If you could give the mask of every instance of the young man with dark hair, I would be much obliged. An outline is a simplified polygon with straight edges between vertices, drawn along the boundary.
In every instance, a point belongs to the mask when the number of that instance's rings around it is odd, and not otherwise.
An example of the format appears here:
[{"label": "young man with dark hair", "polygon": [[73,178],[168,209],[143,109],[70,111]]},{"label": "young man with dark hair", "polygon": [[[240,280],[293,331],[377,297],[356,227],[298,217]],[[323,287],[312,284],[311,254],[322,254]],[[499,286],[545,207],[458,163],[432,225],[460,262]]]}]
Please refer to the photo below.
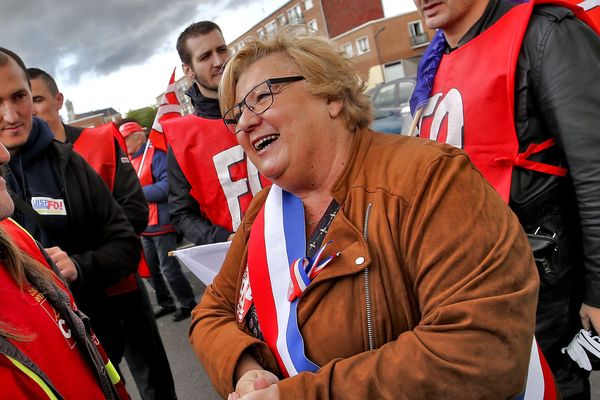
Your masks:
[{"label": "young man with dark hair", "polygon": [[222,121],[217,94],[223,66],[229,55],[229,51],[219,27],[211,21],[201,21],[191,25],[180,34],[177,45],[184,73],[192,83],[186,94],[191,98],[196,114],[172,119],[162,123],[168,141],[169,208],[175,229],[196,245],[230,240],[241,221],[242,217],[254,194],[267,183],[260,180],[257,170],[246,157],[234,136],[227,130]]}]

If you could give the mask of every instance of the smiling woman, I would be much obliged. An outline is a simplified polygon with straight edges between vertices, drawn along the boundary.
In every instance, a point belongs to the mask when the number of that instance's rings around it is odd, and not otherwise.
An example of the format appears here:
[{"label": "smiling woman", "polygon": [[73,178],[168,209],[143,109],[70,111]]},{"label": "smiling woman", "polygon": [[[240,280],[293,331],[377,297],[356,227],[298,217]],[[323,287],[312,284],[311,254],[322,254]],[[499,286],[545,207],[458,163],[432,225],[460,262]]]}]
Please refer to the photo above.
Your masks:
[{"label": "smiling woman", "polygon": [[220,102],[226,123],[254,164],[274,185],[256,195],[234,239],[223,267],[194,311],[190,336],[193,346],[219,393],[232,399],[278,399],[379,398],[410,399],[439,398],[513,398],[523,391],[531,347],[538,281],[526,238],[506,205],[474,169],[462,150],[421,139],[380,134],[367,130],[371,117],[368,98],[351,63],[326,39],[308,36],[298,30],[284,30],[268,41],[251,41],[227,62],[220,86]]}]

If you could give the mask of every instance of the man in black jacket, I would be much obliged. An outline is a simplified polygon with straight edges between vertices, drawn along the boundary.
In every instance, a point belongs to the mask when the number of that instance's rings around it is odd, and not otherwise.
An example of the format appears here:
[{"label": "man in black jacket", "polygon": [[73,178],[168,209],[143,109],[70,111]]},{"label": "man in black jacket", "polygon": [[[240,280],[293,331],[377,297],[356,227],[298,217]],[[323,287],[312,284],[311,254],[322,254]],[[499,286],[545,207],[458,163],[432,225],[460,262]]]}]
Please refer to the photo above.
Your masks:
[{"label": "man in black jacket", "polygon": [[7,183],[18,205],[13,217],[44,245],[73,292],[81,309],[92,319],[95,332],[109,348],[116,337],[114,330],[117,322],[114,312],[107,305],[106,289],[135,270],[141,249],[141,245],[124,213],[114,200],[101,179],[86,162],[67,145],[54,141],[54,135],[46,123],[32,116],[32,98],[25,69],[19,58],[11,52],[0,48],[0,101],[4,103],[0,117],[0,141],[9,151],[12,157],[7,169]]},{"label": "man in black jacket", "polygon": [[600,140],[600,39],[581,10],[529,3],[495,0],[414,0],[429,29],[440,29],[419,66],[419,83],[410,103],[418,110],[420,136],[446,141],[468,150],[474,163],[510,205],[531,239],[539,269],[541,282],[536,325],[536,337],[556,378],[560,390],[565,399],[590,399],[588,373],[560,352],[581,328],[600,330],[600,159],[598,155]]}]

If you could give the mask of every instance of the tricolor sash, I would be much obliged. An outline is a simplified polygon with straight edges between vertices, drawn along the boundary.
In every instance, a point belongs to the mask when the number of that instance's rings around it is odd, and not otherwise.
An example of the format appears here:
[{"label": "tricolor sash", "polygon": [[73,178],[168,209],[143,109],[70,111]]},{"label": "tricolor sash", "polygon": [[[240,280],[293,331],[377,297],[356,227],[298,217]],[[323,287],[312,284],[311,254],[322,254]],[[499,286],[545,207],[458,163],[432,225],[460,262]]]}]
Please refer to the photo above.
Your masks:
[{"label": "tricolor sash", "polygon": [[515,399],[518,400],[557,400],[557,391],[553,375],[544,357],[542,352],[537,343],[534,336],[532,344],[526,384],[524,392]]},{"label": "tricolor sash", "polygon": [[330,256],[319,262],[324,248],[320,250],[312,260],[306,257],[305,221],[303,205],[300,199],[273,184],[265,203],[254,221],[249,239],[248,250],[248,270],[253,299],[261,330],[267,345],[273,353],[284,376],[289,377],[304,371],[316,371],[320,367],[306,357],[304,350],[304,342],[298,326],[297,307],[299,298],[312,280],[336,255]]}]

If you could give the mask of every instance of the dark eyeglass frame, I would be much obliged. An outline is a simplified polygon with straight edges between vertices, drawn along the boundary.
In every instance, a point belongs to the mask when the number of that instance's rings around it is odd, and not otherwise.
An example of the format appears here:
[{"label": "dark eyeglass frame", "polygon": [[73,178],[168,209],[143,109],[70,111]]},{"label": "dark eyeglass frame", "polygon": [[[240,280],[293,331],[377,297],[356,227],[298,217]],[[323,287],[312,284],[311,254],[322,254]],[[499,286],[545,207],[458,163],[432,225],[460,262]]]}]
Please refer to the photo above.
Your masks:
[{"label": "dark eyeglass frame", "polygon": [[[269,109],[274,104],[274,95],[279,93],[273,93],[272,89],[272,85],[296,82],[306,79],[302,76],[286,76],[288,77],[271,78],[259,83],[250,90],[248,92],[241,101],[226,111],[224,114],[223,120],[228,130],[235,135],[240,132],[240,129],[236,129],[240,119],[232,118],[226,118],[230,113],[237,108],[239,111],[239,116],[241,116],[243,111],[244,106],[250,111],[256,115],[260,115]],[[269,90],[271,97],[271,103],[259,112],[254,111],[255,106],[246,103],[248,96],[254,92],[254,90],[265,84],[266,84]]]}]

